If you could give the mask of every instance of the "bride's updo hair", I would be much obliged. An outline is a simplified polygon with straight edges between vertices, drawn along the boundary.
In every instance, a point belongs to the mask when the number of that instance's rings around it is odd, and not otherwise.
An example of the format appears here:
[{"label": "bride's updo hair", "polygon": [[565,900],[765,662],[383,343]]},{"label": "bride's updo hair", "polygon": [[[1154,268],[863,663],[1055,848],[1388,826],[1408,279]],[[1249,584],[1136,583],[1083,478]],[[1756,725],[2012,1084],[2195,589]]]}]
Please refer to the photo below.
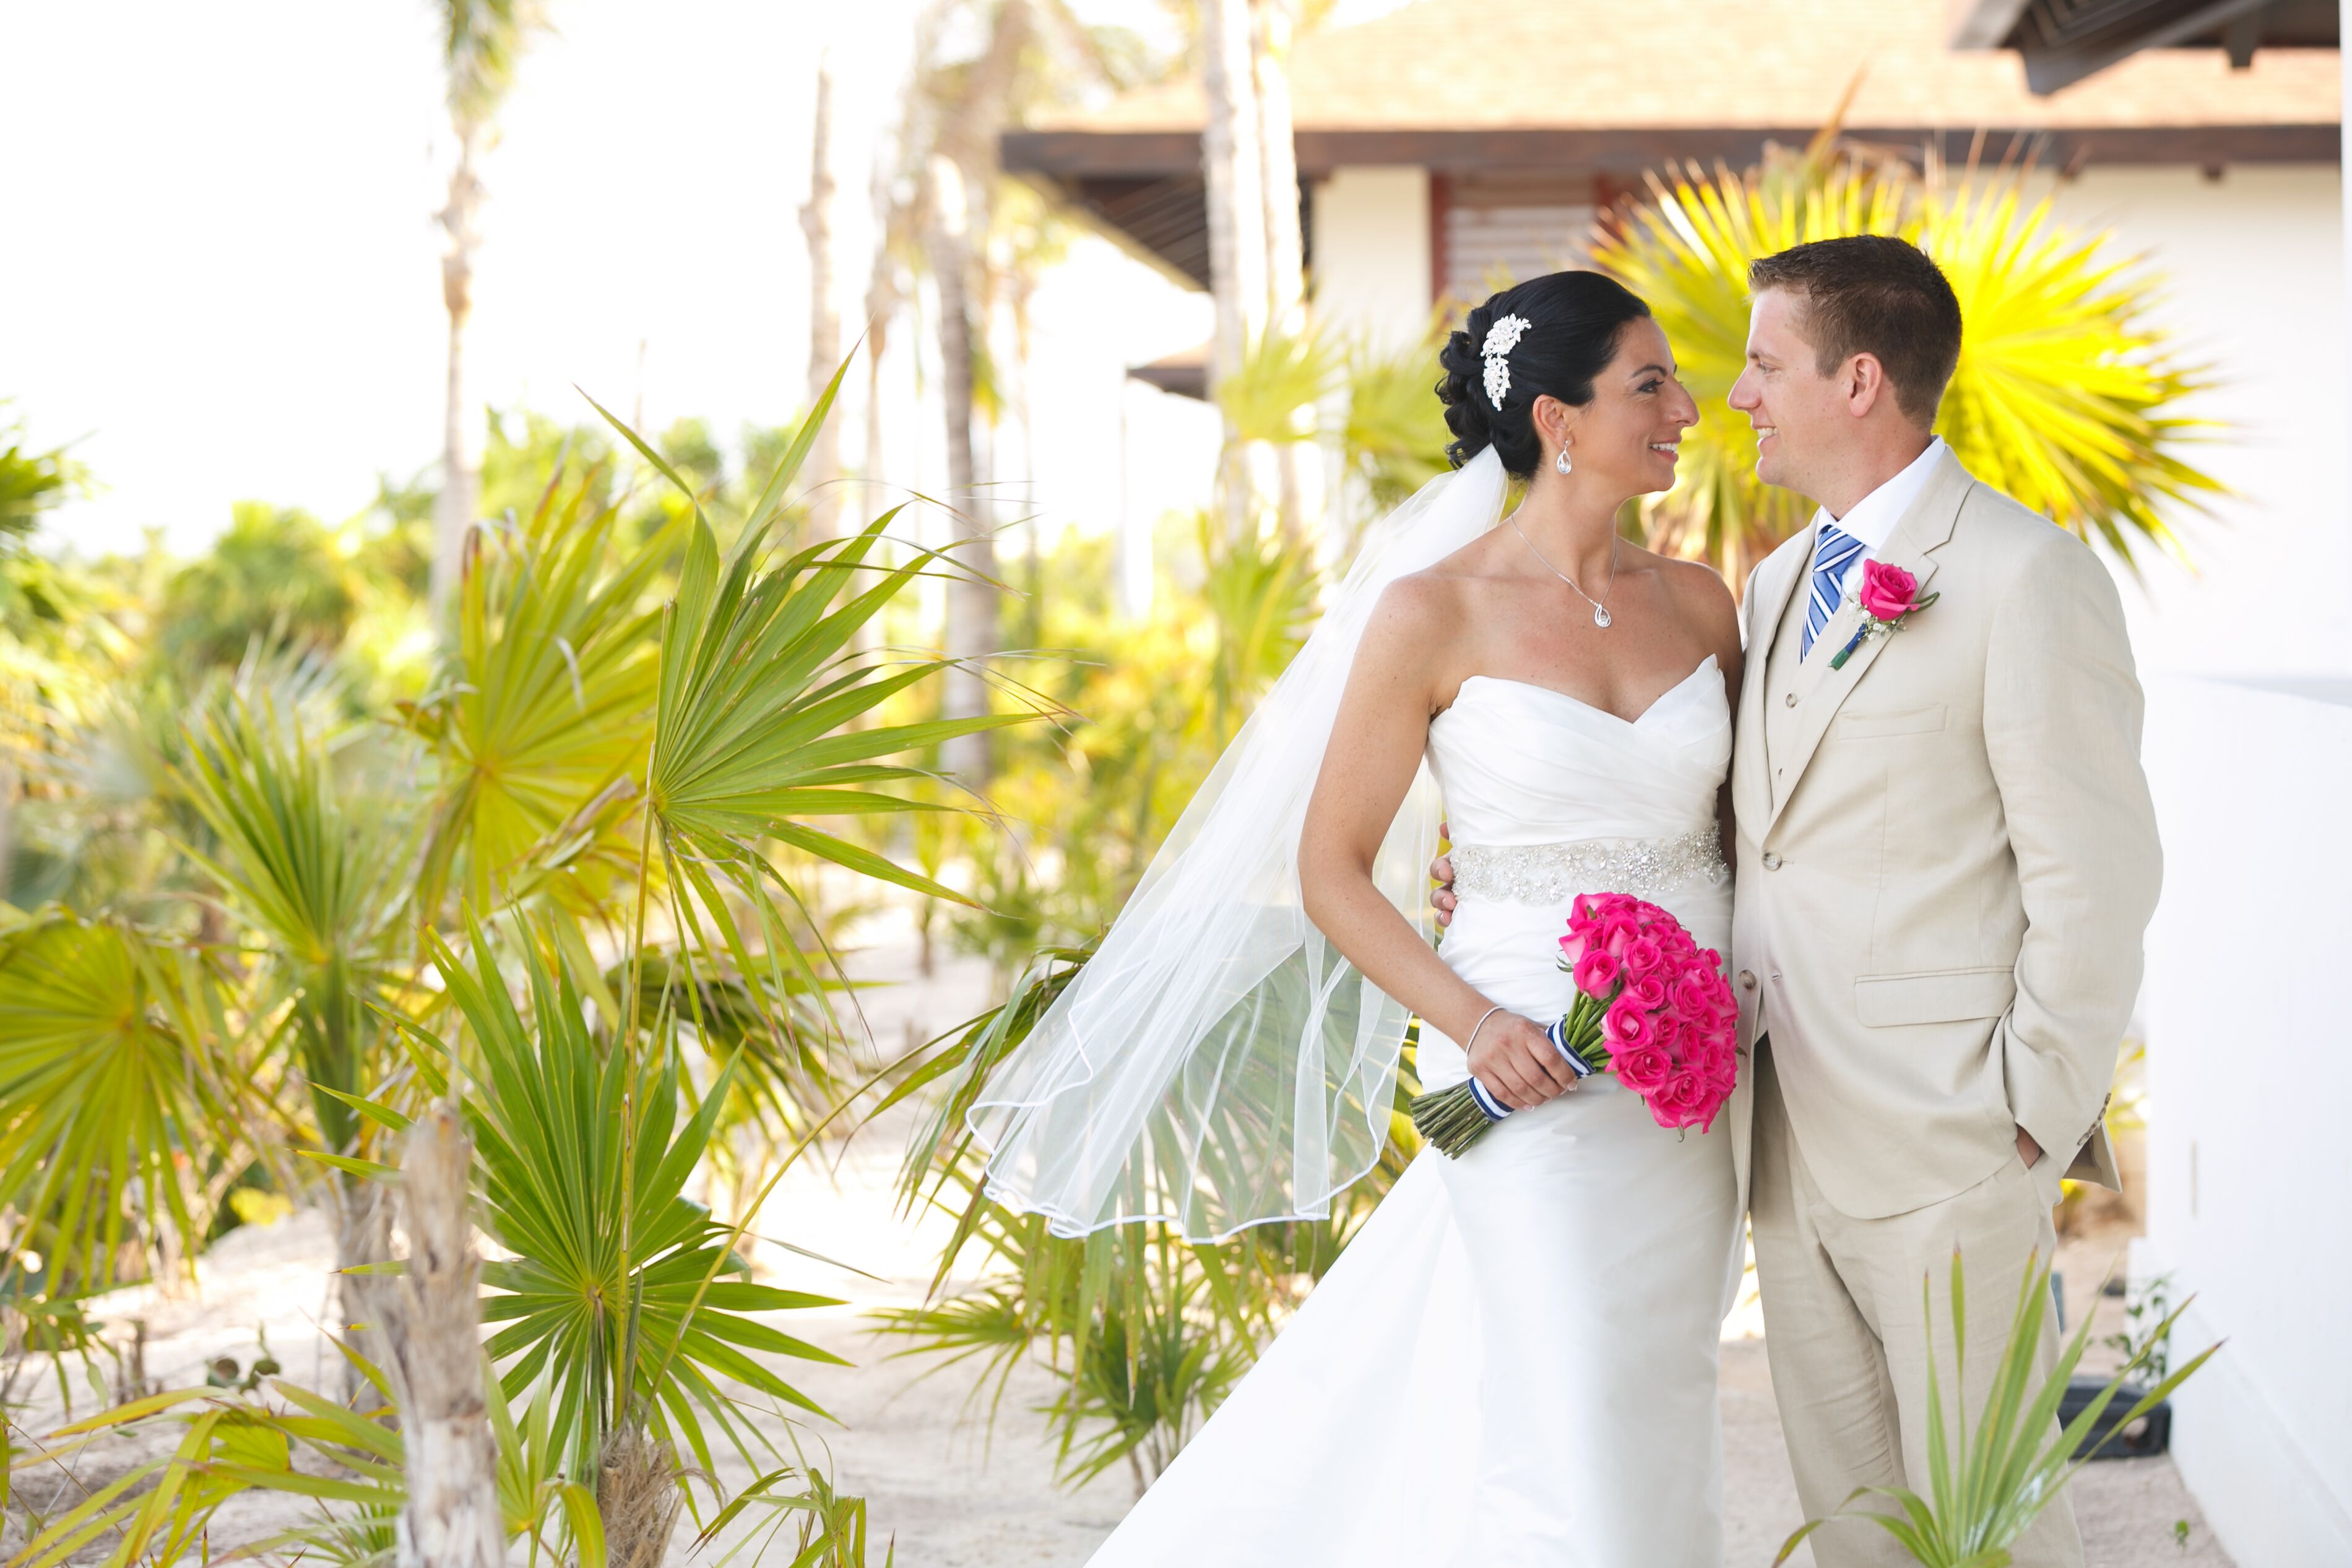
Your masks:
[{"label": "bride's updo hair", "polygon": [[[1643,301],[1615,280],[1592,270],[1567,270],[1538,277],[1494,295],[1468,313],[1463,329],[1453,332],[1438,356],[1445,374],[1435,389],[1454,439],[1446,456],[1457,469],[1492,444],[1508,473],[1523,478],[1531,476],[1541,460],[1541,442],[1530,418],[1536,399],[1545,394],[1578,407],[1591,401],[1595,377],[1614,359],[1622,329],[1631,321],[1652,314]],[[1528,323],[1506,360],[1510,382],[1498,410],[1488,398],[1482,351],[1494,323],[1514,315]]]}]

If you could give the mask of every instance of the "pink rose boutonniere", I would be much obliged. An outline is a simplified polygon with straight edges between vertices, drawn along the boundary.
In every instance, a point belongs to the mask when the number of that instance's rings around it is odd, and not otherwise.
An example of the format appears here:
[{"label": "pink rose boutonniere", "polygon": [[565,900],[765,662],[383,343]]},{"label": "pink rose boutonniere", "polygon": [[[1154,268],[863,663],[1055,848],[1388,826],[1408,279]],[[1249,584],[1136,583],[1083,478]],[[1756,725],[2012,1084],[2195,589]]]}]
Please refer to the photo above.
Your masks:
[{"label": "pink rose boutonniere", "polygon": [[1919,598],[1917,579],[1911,573],[1884,561],[1871,560],[1864,564],[1863,581],[1855,596],[1865,616],[1864,624],[1830,661],[1832,670],[1840,669],[1861,645],[1874,634],[1889,634],[1901,629],[1911,614],[1932,604],[1940,595],[1934,592]]}]

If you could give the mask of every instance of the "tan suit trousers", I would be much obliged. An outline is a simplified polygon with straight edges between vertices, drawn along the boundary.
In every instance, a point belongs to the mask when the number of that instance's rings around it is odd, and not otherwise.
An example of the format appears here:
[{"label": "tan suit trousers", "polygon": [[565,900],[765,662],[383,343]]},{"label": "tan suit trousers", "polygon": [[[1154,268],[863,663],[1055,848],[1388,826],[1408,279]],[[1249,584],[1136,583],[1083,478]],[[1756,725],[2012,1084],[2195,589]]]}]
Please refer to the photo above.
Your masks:
[{"label": "tan suit trousers", "polygon": [[[1948,1285],[1954,1248],[1965,1257],[1968,1313],[1965,1397],[1973,1433],[2033,1253],[2048,1260],[2055,1244],[2052,1215],[2037,1183],[2019,1158],[1949,1198],[1893,1216],[1856,1219],[1824,1199],[1794,1141],[1772,1067],[1769,1038],[1757,1047],[1751,1217],[1770,1369],[1801,1505],[1808,1519],[1830,1516],[1861,1486],[1902,1487],[1932,1498],[1927,1454],[1927,1307],[1932,1306],[1937,1371],[1943,1383],[1948,1436],[1954,1359]],[[1884,1529],[1863,1519],[1826,1525],[1809,1538],[1820,1568],[1908,1568],[1912,1561]],[[2063,1492],[2015,1548],[2015,1568],[2080,1568],[2084,1559],[2070,1505]],[[2059,1341],[2053,1314],[2046,1314],[2038,1362],[2044,1375],[2054,1363]],[[1879,1498],[1857,1505],[1892,1511],[1894,1504]]]}]

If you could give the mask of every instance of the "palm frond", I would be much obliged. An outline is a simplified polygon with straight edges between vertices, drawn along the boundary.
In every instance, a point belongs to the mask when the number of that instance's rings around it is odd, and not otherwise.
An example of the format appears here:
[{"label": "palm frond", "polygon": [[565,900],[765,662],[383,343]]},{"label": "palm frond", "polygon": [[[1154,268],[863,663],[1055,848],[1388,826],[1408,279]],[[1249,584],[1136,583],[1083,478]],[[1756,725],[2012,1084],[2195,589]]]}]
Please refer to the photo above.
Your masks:
[{"label": "palm frond", "polygon": [[2188,463],[2183,447],[2213,428],[2178,411],[2210,382],[2203,370],[2181,362],[2148,314],[2158,280],[2096,235],[2075,235],[2057,225],[2049,199],[2027,200],[2024,171],[1965,170],[1956,181],[1932,161],[1924,175],[1892,159],[1837,141],[1834,123],[1801,152],[1770,147],[1763,162],[1744,172],[1679,167],[1649,177],[1649,197],[1619,213],[1597,235],[1592,259],[1647,301],[1673,345],[1702,418],[1685,438],[1675,488],[1643,504],[1654,546],[1717,565],[1736,585],[1757,560],[1810,519],[1814,504],[1755,477],[1753,432],[1725,401],[1744,363],[1749,262],[1797,244],[1853,234],[1896,234],[1922,246],[1950,277],[1967,321],[1958,369],[1939,412],[1938,429],[1971,470],[2077,534],[2102,541],[2127,564],[2143,542],[2179,553],[2168,517],[2219,493],[2220,484]]},{"label": "palm frond", "polygon": [[[240,1093],[226,1056],[226,1020],[218,976],[196,952],[163,943],[129,925],[88,920],[52,907],[0,936],[0,1198],[11,1211],[5,1274],[38,1273],[52,1294],[114,1282],[126,1245],[151,1256],[169,1229],[185,1258],[200,1250],[209,1222],[183,1168],[186,1150],[232,1151],[240,1144]],[[45,1255],[37,1270],[24,1256],[36,1248]]]},{"label": "palm frond", "polygon": [[658,1051],[651,1067],[635,1069],[628,1052],[601,1049],[568,977],[551,970],[535,947],[523,950],[527,1013],[509,999],[497,954],[477,927],[471,966],[436,942],[435,961],[479,1053],[480,1075],[467,1084],[467,1115],[478,1143],[485,1228],[512,1257],[485,1265],[485,1322],[505,1324],[488,1342],[512,1396],[544,1376],[551,1382],[554,1439],[574,1478],[593,1474],[606,1435],[625,1419],[661,1423],[711,1469],[705,1416],[748,1458],[756,1435],[742,1423],[720,1379],[814,1414],[819,1408],[758,1358],[761,1354],[834,1362],[839,1359],[758,1321],[756,1314],[838,1303],[735,1278],[703,1288],[711,1274],[746,1275],[747,1266],[726,1252],[727,1229],[682,1194],[687,1180],[706,1155],[725,1082],[698,1099],[684,1090],[675,1051]]}]

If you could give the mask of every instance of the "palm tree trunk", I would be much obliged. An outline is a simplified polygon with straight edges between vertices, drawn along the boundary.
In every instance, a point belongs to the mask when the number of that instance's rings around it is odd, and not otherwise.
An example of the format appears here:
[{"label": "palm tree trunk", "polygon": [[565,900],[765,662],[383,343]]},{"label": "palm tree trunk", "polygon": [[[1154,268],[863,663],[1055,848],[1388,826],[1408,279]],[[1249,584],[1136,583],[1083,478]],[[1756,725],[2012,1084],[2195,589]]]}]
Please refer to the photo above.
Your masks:
[{"label": "palm tree trunk", "polygon": [[[830,162],[832,78],[828,67],[821,61],[817,71],[810,194],[799,215],[808,246],[811,299],[807,406],[813,410],[838,368],[841,356],[841,325],[834,297],[832,214],[836,187]],[[807,536],[812,539],[833,537],[838,509],[837,481],[840,472],[840,443],[836,422],[829,421],[818,435],[803,473],[803,489],[807,497]]]},{"label": "palm tree trunk", "polygon": [[478,1289],[479,1270],[467,1207],[471,1145],[456,1108],[442,1103],[420,1118],[411,1130],[402,1170],[410,1249],[407,1275],[385,1294],[392,1363],[402,1396],[408,1498],[397,1528],[399,1568],[499,1568],[504,1557],[504,1526],[497,1490],[497,1451],[485,1402]]},{"label": "palm tree trunk", "polygon": [[[1261,189],[1265,215],[1268,332],[1293,337],[1305,329],[1303,238],[1300,217],[1300,194],[1286,68],[1298,0],[1253,0],[1252,60],[1258,119]],[[1285,442],[1276,445],[1280,524],[1286,538],[1298,538],[1305,526],[1306,488],[1300,470],[1308,455],[1297,442]]]},{"label": "palm tree trunk", "polygon": [[472,259],[478,238],[474,220],[483,189],[474,170],[479,130],[461,124],[457,163],[452,173],[446,204],[437,217],[448,239],[442,264],[444,298],[448,323],[442,482],[436,509],[435,541],[430,577],[430,602],[436,620],[446,626],[459,580],[466,537],[474,521],[479,496],[479,422],[472,413],[466,388],[466,336],[470,319]]},{"label": "palm tree trunk", "polygon": [[[946,648],[961,664],[945,676],[942,706],[947,717],[976,716],[989,710],[983,662],[999,649],[999,595],[992,543],[992,509],[985,500],[985,476],[979,472],[972,430],[974,321],[972,279],[978,251],[988,243],[988,217],[998,172],[997,141],[1030,33],[1030,0],[1000,0],[986,49],[961,75],[961,85],[940,124],[929,165],[931,198],[926,237],[939,296],[940,341],[950,477],[961,570],[947,587]],[[990,774],[991,740],[982,734],[958,737],[942,747],[942,766],[970,786],[983,783]]]},{"label": "palm tree trunk", "polygon": [[[1202,40],[1208,111],[1202,139],[1214,318],[1211,374],[1212,391],[1241,370],[1251,341],[1265,330],[1266,304],[1265,202],[1249,0],[1202,0]],[[1246,455],[1229,418],[1220,465],[1221,498],[1229,538],[1240,538],[1250,528],[1252,486]]]},{"label": "palm tree trunk", "polygon": [[[335,1296],[338,1323],[344,1342],[373,1360],[383,1348],[373,1342],[378,1331],[362,1326],[381,1322],[383,1292],[373,1288],[372,1277],[352,1271],[362,1266],[384,1262],[391,1255],[389,1214],[383,1190],[372,1182],[336,1171],[329,1179],[335,1229]],[[364,1376],[347,1356],[344,1361],[341,1389],[344,1404],[356,1407],[369,1387]]]},{"label": "palm tree trunk", "polygon": [[[959,663],[945,674],[942,711],[950,718],[975,716],[989,710],[989,692],[982,672],[986,659],[996,651],[997,593],[991,512],[979,488],[973,436],[973,328],[970,296],[971,254],[964,182],[953,160],[942,153],[932,160],[934,188],[928,246],[937,292],[950,489],[957,543],[954,554],[961,569],[947,585],[945,652]],[[990,749],[985,734],[959,737],[943,747],[942,767],[970,787],[984,784],[989,773]]]}]

